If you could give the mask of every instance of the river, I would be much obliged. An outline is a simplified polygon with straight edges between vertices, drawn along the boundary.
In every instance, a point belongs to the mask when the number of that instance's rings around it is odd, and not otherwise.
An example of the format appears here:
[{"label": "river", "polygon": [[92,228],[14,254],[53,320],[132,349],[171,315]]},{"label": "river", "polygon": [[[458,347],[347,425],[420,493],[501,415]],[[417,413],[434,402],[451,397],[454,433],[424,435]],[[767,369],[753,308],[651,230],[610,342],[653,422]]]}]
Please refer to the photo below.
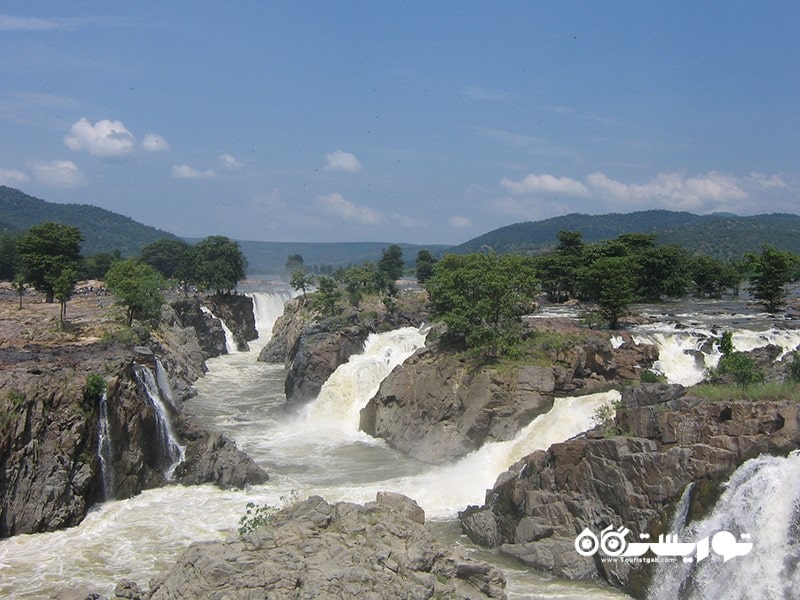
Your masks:
[{"label": "river", "polygon": [[[502,471],[523,455],[570,437],[592,426],[597,408],[619,397],[616,392],[556,400],[552,411],[536,419],[511,442],[490,444],[453,465],[435,467],[414,461],[357,430],[358,413],[388,372],[424,343],[425,332],[410,328],[370,337],[363,352],[344,365],[329,379],[319,397],[298,414],[286,412],[283,391],[284,367],[256,362],[258,351],[263,346],[286,294],[255,293],[257,325],[263,336],[246,352],[233,353],[208,361],[209,373],[196,383],[197,393],[183,408],[208,428],[224,431],[270,473],[269,482],[243,490],[221,490],[212,485],[187,487],[176,485],[150,490],[128,500],[110,501],[95,507],[78,527],[52,533],[17,536],[0,542],[0,597],[45,598],[64,590],[87,589],[112,597],[116,582],[130,577],[146,588],[148,579],[171,565],[180,551],[193,541],[220,539],[233,534],[248,502],[277,506],[318,493],[331,501],[345,500],[359,502],[373,500],[379,489],[404,493],[417,500],[425,510],[432,527],[451,544],[501,566],[508,575],[508,598],[554,600],[628,598],[600,582],[578,583],[559,580],[532,573],[490,551],[477,548],[461,534],[454,516],[469,504],[482,504],[485,491]],[[684,334],[665,318],[661,326],[640,327],[636,334],[659,342],[665,347],[685,344],[669,331]],[[774,330],[761,326],[762,317],[743,317],[751,325],[752,337],[770,337]],[[664,360],[660,368],[676,377],[685,372],[685,366]],[[701,335],[713,325],[698,321],[686,335]],[[791,342],[800,342],[795,330]]]}]

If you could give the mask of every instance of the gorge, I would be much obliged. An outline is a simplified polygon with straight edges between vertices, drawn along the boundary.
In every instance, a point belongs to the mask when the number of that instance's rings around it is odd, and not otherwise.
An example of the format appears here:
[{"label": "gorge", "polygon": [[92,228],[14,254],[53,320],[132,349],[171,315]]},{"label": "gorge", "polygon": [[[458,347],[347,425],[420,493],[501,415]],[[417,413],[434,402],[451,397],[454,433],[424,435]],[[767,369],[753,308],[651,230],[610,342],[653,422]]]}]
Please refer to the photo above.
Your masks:
[{"label": "gorge", "polygon": [[[469,505],[480,505],[487,489],[530,478],[532,465],[546,452],[567,452],[570,444],[632,446],[638,439],[656,436],[653,426],[664,413],[657,402],[631,401],[610,388],[600,366],[611,366],[614,347],[635,346],[635,338],[659,345],[659,355],[650,355],[653,365],[672,380],[702,371],[701,364],[714,363],[713,330],[695,319],[688,328],[635,326],[620,339],[608,339],[602,353],[569,355],[585,370],[585,377],[553,378],[583,394],[557,397],[524,427],[486,437],[474,448],[459,450],[446,464],[434,465],[418,460],[359,430],[359,410],[394,386],[405,368],[393,368],[401,362],[416,370],[424,355],[425,329],[407,326],[373,336],[356,358],[342,365],[322,386],[319,397],[287,412],[284,365],[255,361],[265,337],[249,341],[250,350],[207,359],[208,372],[193,383],[196,395],[184,398],[184,410],[203,429],[222,432],[269,472],[269,481],[249,485],[246,489],[205,484],[195,486],[175,485],[148,489],[133,497],[97,504],[79,526],[50,533],[12,537],[0,542],[0,594],[34,598],[82,588],[112,597],[116,583],[127,578],[143,584],[169,570],[186,545],[199,540],[227,540],[249,502],[281,507],[317,494],[331,504],[343,501],[368,504],[383,490],[402,493],[418,501],[438,539],[504,567],[507,597],[522,598],[533,591],[541,598],[623,597],[602,582],[574,583],[531,573],[469,544],[460,534],[457,514]],[[740,337],[753,347],[780,340],[787,351],[795,348],[800,338],[792,328],[779,329],[750,315],[736,324]],[[595,426],[598,409],[613,401],[627,406],[631,434],[619,438],[597,431],[573,442],[565,441]],[[264,333],[277,315],[265,316],[270,305],[281,311],[287,292],[252,294],[255,326]],[[534,540],[569,542],[569,536],[546,535],[540,524],[530,519],[513,525],[512,530],[533,532],[530,540],[510,540],[522,545]],[[774,415],[769,422],[775,435],[798,417],[782,406],[783,426],[776,429]],[[726,424],[764,422],[762,416],[733,416]],[[674,481],[675,498],[662,505],[662,511],[670,511],[685,487]],[[572,560],[576,555],[572,547],[562,549],[561,556]],[[786,454],[788,446],[763,449]],[[196,483],[182,477],[180,465],[175,476],[184,483]],[[726,317],[716,314],[708,318],[715,323]],[[672,349],[692,347],[691,355]],[[697,415],[696,422],[707,422],[710,418]],[[512,465],[512,477],[502,474]],[[712,415],[716,421],[724,407]],[[671,320],[659,314],[657,321]],[[691,370],[684,362],[690,356]]]}]

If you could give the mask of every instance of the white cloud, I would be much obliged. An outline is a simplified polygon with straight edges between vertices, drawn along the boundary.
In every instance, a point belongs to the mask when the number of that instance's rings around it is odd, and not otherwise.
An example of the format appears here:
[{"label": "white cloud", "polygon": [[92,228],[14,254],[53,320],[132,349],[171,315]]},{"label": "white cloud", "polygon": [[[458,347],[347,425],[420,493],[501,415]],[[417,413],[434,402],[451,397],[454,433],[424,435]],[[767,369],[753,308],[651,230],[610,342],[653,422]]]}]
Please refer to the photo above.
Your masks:
[{"label": "white cloud", "polygon": [[119,158],[127,156],[134,152],[136,145],[136,139],[121,121],[102,120],[92,125],[86,118],[82,118],[71,126],[71,135],[65,136],[64,141],[68,148],[75,151],[86,151],[95,156],[103,158]]},{"label": "white cloud", "polygon": [[81,22],[73,19],[42,18],[26,17],[15,17],[3,14],[0,14],[0,31],[42,31],[62,29],[71,29]]},{"label": "white cloud", "polygon": [[751,172],[748,179],[757,186],[763,189],[773,189],[788,188],[789,186],[779,175],[771,175],[755,172]]},{"label": "white cloud", "polygon": [[362,167],[361,163],[354,155],[340,150],[338,150],[331,154],[326,154],[327,163],[325,169],[327,170],[341,172],[354,173],[360,171]]},{"label": "white cloud", "polygon": [[30,177],[26,174],[18,170],[0,169],[0,185],[13,186],[24,183],[30,180]]},{"label": "white cloud", "polygon": [[147,152],[159,152],[166,151],[170,149],[169,145],[165,139],[161,135],[153,133],[146,133],[140,146]]},{"label": "white cloud", "polygon": [[334,193],[327,195],[318,197],[317,202],[328,212],[345,220],[362,224],[373,225],[379,223],[382,219],[380,213],[368,207],[359,206],[348,200],[338,193]]},{"label": "white cloud", "polygon": [[219,158],[220,163],[226,171],[236,171],[242,169],[243,167],[242,163],[233,156],[229,154],[221,154]]},{"label": "white cloud", "polygon": [[45,185],[63,188],[78,187],[86,184],[86,178],[72,161],[62,160],[58,160],[49,162],[41,161],[33,162],[33,170],[36,181]]},{"label": "white cloud", "polygon": [[448,221],[449,225],[454,228],[460,229],[472,227],[473,223],[468,217],[456,215],[449,218]]},{"label": "white cloud", "polygon": [[207,179],[216,177],[217,173],[212,169],[201,171],[185,164],[172,166],[172,177],[179,179]]},{"label": "white cloud", "polygon": [[589,191],[584,184],[576,180],[564,177],[560,178],[547,174],[541,175],[529,174],[520,181],[516,181],[505,178],[501,180],[500,185],[515,195],[529,195],[541,193],[554,194],[558,194],[581,198],[589,196]]},{"label": "white cloud", "polygon": [[612,200],[625,203],[655,203],[670,209],[699,211],[728,210],[734,207],[728,203],[747,199],[748,195],[738,178],[713,171],[703,175],[688,177],[680,173],[661,173],[649,182],[644,184],[627,184],[614,180],[599,172],[590,174],[587,178],[589,185],[596,191]]}]

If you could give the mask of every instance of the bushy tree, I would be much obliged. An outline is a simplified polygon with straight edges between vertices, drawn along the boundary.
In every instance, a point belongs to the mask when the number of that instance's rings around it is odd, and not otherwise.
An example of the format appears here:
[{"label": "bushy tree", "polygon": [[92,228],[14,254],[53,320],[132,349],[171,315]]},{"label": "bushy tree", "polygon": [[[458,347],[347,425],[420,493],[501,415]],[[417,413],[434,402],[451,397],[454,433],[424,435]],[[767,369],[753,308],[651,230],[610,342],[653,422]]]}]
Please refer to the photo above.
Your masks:
[{"label": "bushy tree", "polygon": [[584,275],[586,286],[592,289],[592,297],[596,299],[600,314],[606,319],[611,329],[616,329],[619,323],[619,319],[627,312],[628,306],[636,300],[635,288],[637,281],[636,266],[633,260],[625,256],[607,256],[594,261],[585,271]]},{"label": "bushy tree", "polygon": [[437,260],[431,252],[427,249],[423,249],[418,252],[415,263],[415,274],[417,279],[420,284],[424,284],[433,274],[433,270]]},{"label": "bushy tree", "polygon": [[192,246],[181,240],[165,238],[151,243],[143,247],[140,253],[140,261],[154,268],[166,278],[183,280],[185,276],[187,254]]},{"label": "bushy tree", "polygon": [[0,280],[13,281],[18,272],[18,261],[17,244],[18,236],[12,233],[0,232]]},{"label": "bushy tree", "polygon": [[79,272],[80,279],[103,279],[111,266],[116,262],[122,259],[120,250],[115,250],[111,253],[105,252],[101,252],[85,258],[82,263]]},{"label": "bushy tree", "polygon": [[785,304],[786,294],[786,285],[793,280],[794,268],[798,258],[789,252],[781,251],[769,246],[764,246],[760,255],[749,255],[750,261],[755,272],[750,279],[752,294],[765,308],[770,313],[775,313]]},{"label": "bushy tree", "polygon": [[78,278],[77,269],[71,265],[62,270],[54,283],[54,295],[60,304],[60,320],[62,324],[66,318],[66,308],[68,300],[73,296]]},{"label": "bushy tree", "polygon": [[17,246],[26,280],[46,295],[46,301],[51,304],[54,300],[56,283],[64,271],[71,269],[77,272],[81,260],[80,249],[84,237],[78,228],[58,223],[48,222],[32,227],[18,239]]},{"label": "bushy tree", "polygon": [[338,313],[337,303],[341,296],[338,284],[332,277],[323,276],[318,279],[318,290],[314,293],[311,301],[311,305],[315,310],[319,310],[324,316],[332,316]]},{"label": "bushy tree", "polygon": [[378,270],[383,271],[390,281],[396,281],[401,278],[404,270],[403,252],[401,247],[397,244],[393,244],[384,250],[377,266]]},{"label": "bushy tree", "polygon": [[109,270],[106,277],[106,284],[109,290],[117,299],[119,303],[127,307],[127,322],[130,327],[134,318],[142,320],[157,317],[164,302],[162,291],[166,287],[166,282],[162,275],[153,267],[135,259],[127,259],[115,263]]},{"label": "bushy tree", "polygon": [[301,290],[304,298],[306,298],[306,291],[314,284],[314,277],[304,269],[296,269],[291,273],[290,284],[295,290]]},{"label": "bushy tree", "polygon": [[224,236],[211,236],[195,244],[189,252],[189,271],[191,275],[190,279],[203,289],[212,290],[218,294],[226,293],[235,289],[239,282],[245,278],[247,261],[240,249],[239,244]]},{"label": "bushy tree", "polygon": [[518,255],[475,254],[465,255],[448,254],[436,264],[433,275],[424,285],[429,294],[432,316],[446,325],[445,340],[461,345],[487,357],[495,357],[502,354],[513,354],[521,337],[521,317],[533,310],[538,284],[532,259]]}]

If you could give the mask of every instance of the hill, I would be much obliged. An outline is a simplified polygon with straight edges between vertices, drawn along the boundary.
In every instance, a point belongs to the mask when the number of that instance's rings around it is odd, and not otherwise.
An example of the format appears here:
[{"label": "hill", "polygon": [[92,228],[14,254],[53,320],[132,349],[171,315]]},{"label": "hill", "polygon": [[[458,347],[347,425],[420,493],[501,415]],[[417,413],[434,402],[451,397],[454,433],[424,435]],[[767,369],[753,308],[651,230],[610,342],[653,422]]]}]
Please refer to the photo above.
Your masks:
[{"label": "hill", "polygon": [[128,217],[94,206],[82,204],[61,204],[48,202],[28,195],[18,190],[0,185],[0,221],[8,230],[12,229],[23,231],[34,225],[51,221],[76,226],[86,238],[82,245],[82,255],[88,256],[101,252],[110,252],[117,249],[125,256],[137,256],[143,246],[154,241],[165,238],[178,238],[172,234],[137,222]]},{"label": "hill", "polygon": [[[125,257],[137,256],[145,245],[163,238],[179,239],[174,234],[141,224],[125,216],[92,205],[51,203],[28,195],[18,190],[0,185],[0,234],[26,230],[34,225],[50,221],[71,225],[79,228],[86,238],[82,246],[82,255],[88,256],[101,252],[110,252],[118,248]],[[389,243],[373,242],[347,243],[307,243],[239,241],[240,246],[248,261],[248,274],[282,274],[287,257],[294,254],[302,255],[306,265],[326,265],[334,268],[378,260]],[[450,246],[442,245],[425,246],[409,244],[398,244],[403,248],[405,261],[412,266],[419,249],[426,248],[435,254],[440,254]],[[185,239],[192,244],[200,239]]]},{"label": "hill", "polygon": [[582,231],[585,241],[594,242],[613,238],[626,233],[653,233],[658,244],[678,244],[693,253],[707,254],[721,259],[738,258],[748,252],[758,252],[764,244],[770,244],[780,249],[800,254],[800,216],[789,214],[774,214],[743,217],[727,214],[696,215],[691,213],[661,210],[652,210],[621,214],[616,213],[601,215],[572,214],[534,222],[517,223],[488,232],[451,249],[459,254],[491,249],[498,252],[542,253],[556,246],[558,231]]}]

